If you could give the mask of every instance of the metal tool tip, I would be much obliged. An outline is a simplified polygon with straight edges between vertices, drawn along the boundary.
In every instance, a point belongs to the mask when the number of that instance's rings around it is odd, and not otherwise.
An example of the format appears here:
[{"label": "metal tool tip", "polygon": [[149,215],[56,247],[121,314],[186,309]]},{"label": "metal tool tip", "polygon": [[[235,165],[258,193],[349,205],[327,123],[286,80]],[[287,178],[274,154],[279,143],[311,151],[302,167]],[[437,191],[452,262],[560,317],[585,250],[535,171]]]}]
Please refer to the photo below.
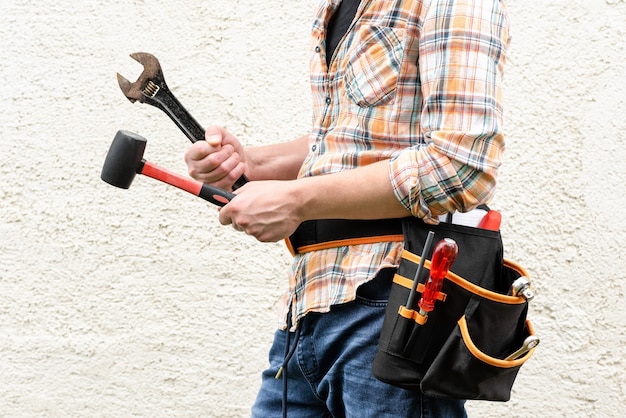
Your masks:
[{"label": "metal tool tip", "polygon": [[133,103],[137,100],[136,99],[129,96],[132,87],[132,83],[124,77],[121,74],[117,73],[117,77],[118,83],[122,91],[127,98]]}]

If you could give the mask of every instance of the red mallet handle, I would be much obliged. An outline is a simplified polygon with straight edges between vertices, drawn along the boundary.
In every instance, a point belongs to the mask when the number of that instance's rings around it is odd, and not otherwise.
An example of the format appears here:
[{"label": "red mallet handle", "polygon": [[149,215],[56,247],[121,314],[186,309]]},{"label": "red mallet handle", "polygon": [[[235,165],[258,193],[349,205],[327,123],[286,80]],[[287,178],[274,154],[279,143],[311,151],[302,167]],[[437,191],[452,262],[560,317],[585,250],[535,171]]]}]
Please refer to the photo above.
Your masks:
[{"label": "red mallet handle", "polygon": [[193,194],[221,207],[227,204],[235,195],[225,190],[204,184],[193,179],[168,170],[153,164],[147,161],[143,160],[143,165],[136,170],[139,173],[179,188]]}]

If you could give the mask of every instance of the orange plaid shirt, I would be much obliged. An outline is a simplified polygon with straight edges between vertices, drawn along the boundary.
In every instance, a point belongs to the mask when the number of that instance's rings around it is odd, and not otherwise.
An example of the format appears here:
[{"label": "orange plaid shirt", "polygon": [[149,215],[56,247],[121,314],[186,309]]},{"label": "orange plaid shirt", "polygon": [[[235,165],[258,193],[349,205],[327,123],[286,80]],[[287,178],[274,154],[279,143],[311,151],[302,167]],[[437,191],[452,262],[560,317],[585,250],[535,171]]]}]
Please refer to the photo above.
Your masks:
[{"label": "orange plaid shirt", "polygon": [[[310,137],[310,150],[300,170],[300,178],[337,172],[385,160],[389,161],[389,179],[399,200],[412,214],[434,223],[438,215],[456,211],[464,212],[488,201],[494,192],[497,171],[504,151],[501,84],[506,53],[509,41],[509,19],[503,2],[496,0],[407,0],[400,2],[380,0],[362,0],[355,19],[335,51],[327,68],[325,52],[325,29],[332,14],[339,4],[339,0],[320,1],[313,26],[311,48],[311,84],[313,99],[313,127]],[[281,325],[286,328],[288,313],[291,309],[293,324],[309,312],[328,312],[331,306],[355,300],[357,288],[374,277],[384,267],[397,267],[402,251],[402,242],[383,242],[374,244],[348,246],[296,255],[292,265],[288,291],[282,300]]]}]

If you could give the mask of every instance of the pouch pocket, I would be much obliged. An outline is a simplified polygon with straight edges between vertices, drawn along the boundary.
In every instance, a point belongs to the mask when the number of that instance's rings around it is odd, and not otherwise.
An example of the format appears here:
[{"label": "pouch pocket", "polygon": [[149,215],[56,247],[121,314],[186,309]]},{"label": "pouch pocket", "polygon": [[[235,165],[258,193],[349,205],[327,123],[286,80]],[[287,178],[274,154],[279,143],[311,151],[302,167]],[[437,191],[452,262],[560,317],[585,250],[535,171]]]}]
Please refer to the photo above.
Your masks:
[{"label": "pouch pocket", "polygon": [[[533,355],[535,348],[530,349],[527,353],[514,360],[504,360],[506,355],[494,357],[481,350],[479,340],[487,341],[489,345],[493,345],[493,340],[483,335],[473,336],[465,316],[459,320],[456,328],[447,341],[421,381],[421,391],[428,396],[448,397],[463,399],[499,401],[508,401],[514,381],[522,365]],[[501,344],[500,350],[504,350],[509,354],[522,344],[525,338],[535,334],[531,323],[527,320],[523,333],[516,339],[516,343]]]},{"label": "pouch pocket", "polygon": [[[406,278],[405,263],[394,277],[388,308],[391,304],[396,306],[396,314],[387,316],[384,323],[379,346],[382,351],[410,360],[417,373],[417,377],[421,378],[427,367],[434,360],[439,348],[444,344],[459,318],[463,315],[472,293],[463,287],[448,279],[444,281],[436,307],[425,320],[414,310],[408,309],[405,305],[413,282]],[[405,260],[411,259],[415,264],[419,264],[419,258],[409,253],[404,252]],[[422,284],[417,284],[418,296],[422,291]],[[430,261],[426,260],[424,264],[425,269],[430,268]]]}]

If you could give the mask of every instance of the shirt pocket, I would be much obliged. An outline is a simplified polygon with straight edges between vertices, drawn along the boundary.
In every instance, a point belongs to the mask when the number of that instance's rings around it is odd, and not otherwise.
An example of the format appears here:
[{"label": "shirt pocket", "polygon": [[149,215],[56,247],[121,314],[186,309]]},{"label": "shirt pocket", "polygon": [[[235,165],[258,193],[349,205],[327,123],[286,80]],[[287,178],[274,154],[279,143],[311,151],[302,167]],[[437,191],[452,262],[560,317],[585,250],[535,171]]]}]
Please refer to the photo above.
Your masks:
[{"label": "shirt pocket", "polygon": [[372,107],[391,102],[395,97],[399,77],[404,54],[405,29],[386,27],[371,26],[360,29],[352,43],[356,46],[349,54],[345,73],[346,93],[351,100],[362,107]]}]

